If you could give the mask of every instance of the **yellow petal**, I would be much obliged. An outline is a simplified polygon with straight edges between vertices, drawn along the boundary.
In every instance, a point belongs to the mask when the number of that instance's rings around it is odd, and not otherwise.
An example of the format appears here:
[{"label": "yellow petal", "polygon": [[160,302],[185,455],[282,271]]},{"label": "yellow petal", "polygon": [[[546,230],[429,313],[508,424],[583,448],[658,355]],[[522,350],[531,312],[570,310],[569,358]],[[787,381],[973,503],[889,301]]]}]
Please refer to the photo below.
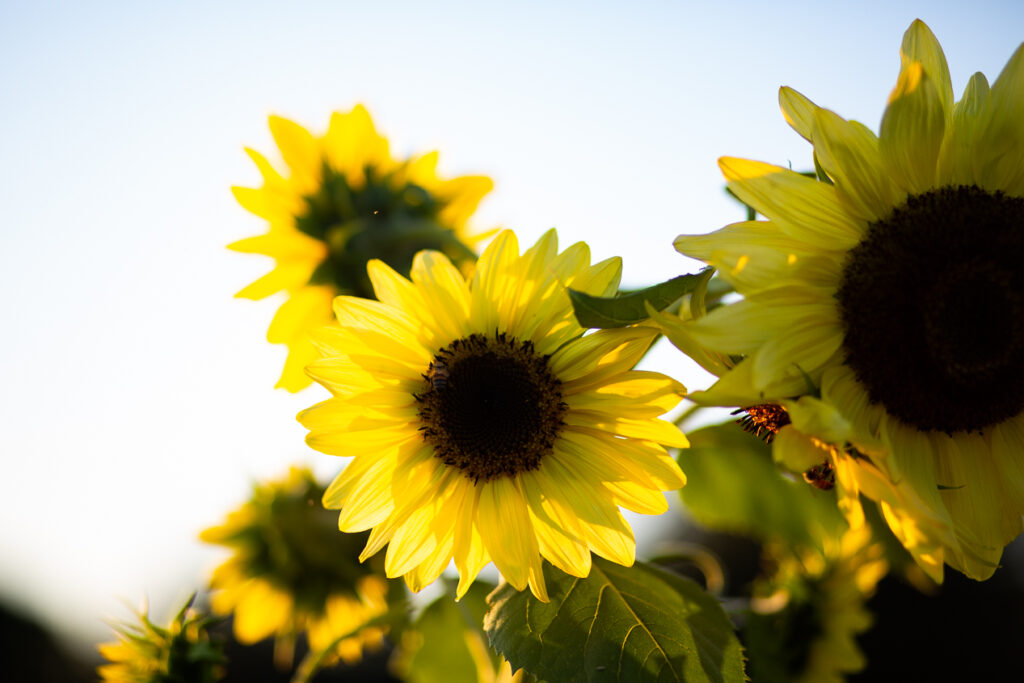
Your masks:
[{"label": "yellow petal", "polygon": [[481,570],[490,560],[476,521],[479,498],[482,488],[464,479],[455,482],[453,500],[459,500],[455,520],[453,554],[453,559],[459,574],[459,582],[456,592],[456,598],[461,599]]},{"label": "yellow petal", "polygon": [[403,444],[420,437],[414,426],[409,425],[402,429],[395,428],[394,421],[379,421],[376,428],[354,431],[352,425],[344,431],[329,430],[331,429],[311,431],[306,438],[306,443],[315,450],[332,455],[351,456],[378,451]]},{"label": "yellow petal", "polygon": [[741,292],[767,288],[787,283],[805,283],[817,286],[836,287],[841,274],[841,265],[846,252],[824,251],[815,249],[783,232],[777,224],[764,221],[749,221],[730,225],[712,233],[701,235],[681,235],[675,239],[676,249],[687,255],[704,261],[718,269],[718,275]]},{"label": "yellow petal", "polygon": [[937,162],[951,108],[947,109],[936,87],[920,61],[905,61],[896,86],[892,92],[881,122],[879,148],[888,173],[912,194],[920,194],[934,187],[937,173]]},{"label": "yellow petal", "polygon": [[284,627],[292,608],[291,598],[286,594],[275,589],[261,579],[252,582],[244,598],[234,612],[234,632],[238,640],[245,644],[253,644],[271,635],[280,628]]},{"label": "yellow petal", "polygon": [[957,528],[966,530],[972,539],[989,550],[999,550],[1023,531],[1020,509],[1010,508],[1002,490],[1000,471],[982,435],[958,433],[955,439],[943,434],[931,434],[930,439],[936,451],[936,479],[944,488],[940,494]]},{"label": "yellow petal", "polygon": [[598,488],[603,488],[616,504],[643,514],[661,514],[669,508],[663,492],[645,486],[632,479],[628,471],[615,466],[616,460],[611,458],[598,457],[578,449],[571,441],[563,440],[557,447],[555,452],[551,457],[557,458],[571,476]]},{"label": "yellow petal", "polygon": [[664,414],[676,406],[686,394],[686,388],[675,380],[659,373],[646,371],[627,371],[611,377],[596,385],[591,385],[585,393],[563,392],[566,402],[572,407],[587,409],[603,409],[611,407],[636,408],[652,412],[656,416]]},{"label": "yellow petal", "polygon": [[780,107],[787,122],[797,133],[807,140],[813,142],[813,135],[815,111],[819,108],[814,103],[800,93],[786,86],[780,87],[779,98]]},{"label": "yellow petal", "polygon": [[318,143],[308,130],[290,120],[277,116],[270,116],[269,123],[271,132],[285,162],[291,170],[293,180],[300,183],[300,187],[310,189],[315,183],[319,177],[321,160]]},{"label": "yellow petal", "polygon": [[519,244],[513,232],[507,230],[500,233],[484,252],[477,263],[472,284],[471,316],[473,328],[482,332],[490,333],[502,327],[495,302],[501,302],[503,294],[503,289],[507,284],[508,274],[519,259]]},{"label": "yellow petal", "polygon": [[336,112],[332,115],[327,133],[324,139],[325,150],[333,168],[345,174],[350,184],[355,187],[361,187],[365,182],[364,169],[367,165],[381,171],[387,171],[394,163],[390,157],[387,139],[378,134],[368,112],[363,105],[357,105],[347,114]]},{"label": "yellow petal", "polygon": [[271,343],[290,343],[298,338],[307,339],[311,330],[326,325],[332,321],[332,309],[331,305],[334,295],[333,286],[309,286],[294,292],[290,297],[277,311],[268,330],[267,337]]},{"label": "yellow petal", "polygon": [[442,338],[455,339],[467,337],[471,332],[469,324],[470,293],[461,274],[443,254],[435,251],[421,251],[414,258],[411,273],[412,280],[419,289],[425,309],[421,314],[421,319],[428,316],[434,320]]},{"label": "yellow petal", "polygon": [[591,563],[590,550],[582,540],[582,532],[575,513],[561,497],[558,487],[547,477],[544,463],[538,471],[524,473],[521,478],[522,486],[538,541],[540,553],[556,567],[573,576],[584,577],[589,574]]},{"label": "yellow petal", "polygon": [[904,65],[908,62],[921,62],[928,79],[935,85],[936,93],[940,100],[942,110],[948,115],[953,106],[953,91],[947,62],[943,51],[938,41],[926,24],[919,19],[915,19],[904,35],[901,47],[901,58]]},{"label": "yellow petal", "polygon": [[689,445],[686,438],[675,424],[659,419],[638,419],[626,418],[606,413],[577,410],[566,413],[563,420],[567,426],[599,431],[624,437],[650,441],[671,447],[684,448]]},{"label": "yellow petal", "polygon": [[565,430],[563,434],[563,440],[574,444],[584,453],[593,453],[595,457],[600,457],[609,461],[609,465],[620,473],[620,478],[640,482],[649,488],[661,490],[672,490],[680,488],[686,484],[686,477],[673,458],[658,444],[630,439],[616,439],[573,430]]},{"label": "yellow petal", "polygon": [[851,217],[838,201],[833,187],[779,166],[737,158],[724,157],[719,160],[719,165],[728,182],[728,187],[742,200],[779,225],[782,230],[801,244],[807,244],[823,250],[844,251],[853,247],[861,240],[866,226]]},{"label": "yellow petal", "polygon": [[279,265],[265,275],[245,287],[236,293],[234,297],[256,300],[262,299],[282,290],[291,290],[307,282],[312,271],[315,266],[311,264],[299,263],[292,263],[285,265]]},{"label": "yellow petal", "polygon": [[481,485],[477,514],[477,521],[484,544],[495,565],[507,581],[518,590],[526,589],[533,567],[539,571],[540,565],[539,548],[523,495],[517,482],[508,478],[500,478]]},{"label": "yellow petal", "polygon": [[1024,196],[1024,122],[1024,50],[1024,43],[1014,53],[992,86],[987,109],[988,116],[980,147],[982,158],[978,185],[990,191],[1002,190],[1014,196]]},{"label": "yellow petal", "polygon": [[804,376],[815,376],[833,356],[843,343],[844,332],[837,314],[832,317],[820,316],[794,321],[786,332],[767,341],[753,353],[753,380],[755,388],[764,389],[774,383]]},{"label": "yellow petal", "polygon": [[954,106],[952,116],[938,161],[937,185],[975,185],[980,177],[983,152],[980,141],[983,132],[982,115],[986,112],[989,93],[989,84],[984,74],[977,72],[969,80],[962,97]]},{"label": "yellow petal", "polygon": [[872,132],[860,124],[847,121],[830,111],[818,108],[815,113],[814,143],[816,152],[821,164],[834,181],[837,194],[846,207],[862,220],[871,222],[888,217],[895,207],[903,203],[906,193],[895,186],[886,172],[879,148],[878,140]]},{"label": "yellow petal", "polygon": [[[550,358],[551,372],[565,384],[578,379],[592,383],[596,379],[588,377],[599,368],[608,369],[614,363],[618,372],[631,368],[657,336],[657,330],[646,327],[601,330],[583,337],[566,345]],[[609,373],[602,373],[606,378]]]},{"label": "yellow petal", "polygon": [[557,458],[546,458],[544,467],[547,479],[558,492],[558,499],[576,515],[582,537],[588,546],[598,555],[624,566],[631,566],[635,559],[635,543],[631,529],[615,506],[604,492],[585,481],[571,475]]}]

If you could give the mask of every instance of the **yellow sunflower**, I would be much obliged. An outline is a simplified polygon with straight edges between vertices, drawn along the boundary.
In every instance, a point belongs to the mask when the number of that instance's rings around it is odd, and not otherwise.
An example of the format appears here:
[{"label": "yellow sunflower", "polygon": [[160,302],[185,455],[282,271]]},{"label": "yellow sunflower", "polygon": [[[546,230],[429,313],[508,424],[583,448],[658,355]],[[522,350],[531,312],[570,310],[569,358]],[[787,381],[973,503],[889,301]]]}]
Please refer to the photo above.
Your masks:
[{"label": "yellow sunflower", "polygon": [[[982,73],[973,75],[961,99],[955,102],[945,57],[934,35],[916,20],[903,37],[899,78],[883,116],[878,137],[859,122],[847,121],[785,87],[780,96],[783,113],[794,130],[811,142],[824,183],[770,164],[725,157],[720,163],[732,192],[769,219],[735,224],[706,236],[680,236],[675,243],[680,252],[712,263],[744,298],[714,311],[691,326],[692,338],[715,351],[745,357],[707,392],[693,396],[699,402],[742,406],[784,401],[818,387],[821,397],[804,403],[819,413],[803,417],[803,433],[840,445],[836,471],[879,502],[891,527],[931,575],[940,580],[943,561],[977,580],[992,575],[1004,546],[1021,532],[1024,507],[1024,223],[1024,46],[1018,49],[991,88]],[[813,430],[832,426],[832,437]]]},{"label": "yellow sunflower", "polygon": [[840,538],[826,538],[823,548],[794,549],[782,546],[768,546],[765,554],[777,565],[772,576],[755,584],[755,595],[752,601],[753,614],[746,625],[745,640],[749,646],[751,676],[756,680],[784,680],[802,683],[841,683],[847,674],[863,670],[866,661],[856,642],[856,637],[870,628],[872,618],[865,605],[888,570],[881,544],[871,542],[869,527],[846,531]]},{"label": "yellow sunflower", "polygon": [[[284,666],[290,662],[292,645],[299,634],[305,631],[312,651],[317,652],[329,647],[334,639],[357,630],[362,625],[388,611],[388,583],[375,566],[355,561],[364,539],[337,536],[333,514],[319,506],[324,490],[306,469],[292,468],[285,480],[256,485],[251,499],[229,515],[224,524],[203,531],[200,539],[232,549],[235,554],[213,571],[211,607],[217,614],[233,614],[235,638],[248,645],[273,635],[277,637],[279,663]],[[369,627],[341,640],[332,656],[350,663],[360,660],[364,647],[378,647],[384,634],[379,627]]]},{"label": "yellow sunflower", "polygon": [[348,113],[333,113],[327,133],[319,138],[294,122],[273,115],[269,119],[271,132],[287,168],[282,175],[259,152],[246,149],[264,179],[260,188],[232,187],[235,197],[244,208],[269,222],[269,232],[228,245],[235,251],[271,256],[276,262],[272,271],[238,292],[240,298],[261,299],[282,290],[288,295],[269,326],[268,341],[288,345],[288,355],[278,386],[296,392],[311,383],[302,368],[318,356],[307,334],[331,321],[331,302],[336,295],[373,296],[364,265],[373,257],[407,274],[416,251],[429,248],[443,251],[457,263],[469,263],[476,257],[472,247],[483,235],[472,235],[467,229],[467,221],[494,184],[485,176],[464,176],[443,180],[436,174],[437,152],[398,161],[391,156],[387,139],[378,134],[366,109],[361,104]]},{"label": "yellow sunflower", "polygon": [[335,311],[340,327],[326,328],[317,339],[325,357],[307,367],[311,376],[330,390],[334,397],[299,414],[299,420],[311,430],[306,442],[319,451],[354,458],[326,491],[324,505],[341,511],[338,527],[347,532],[373,529],[362,556],[369,557],[388,544],[385,565],[388,577],[403,576],[414,591],[434,581],[453,558],[460,575],[457,593],[461,598],[482,567],[492,560],[508,582],[521,591],[528,585],[540,599],[547,600],[541,565],[542,557],[570,575],[587,576],[592,552],[626,566],[634,562],[635,541],[617,506],[653,515],[668,509],[663,491],[683,486],[685,477],[661,444],[683,448],[687,441],[675,426],[658,418],[680,401],[685,388],[662,374],[631,370],[658,333],[646,327],[585,332],[575,320],[566,287],[605,297],[616,291],[622,264],[615,258],[591,266],[588,246],[578,242],[559,254],[553,229],[521,255],[514,233],[503,231],[483,254],[469,283],[444,255],[426,250],[416,256],[409,281],[380,261],[371,261],[368,270],[378,301],[347,296],[336,298]]},{"label": "yellow sunflower", "polygon": [[224,660],[221,643],[210,639],[208,627],[213,620],[192,608],[193,596],[183,606],[167,628],[155,625],[149,618],[145,608],[138,613],[139,624],[125,624],[115,627],[118,641],[99,645],[99,652],[108,662],[97,668],[102,681],[109,683],[162,683],[166,681],[193,681],[197,683],[213,683],[224,677]]}]

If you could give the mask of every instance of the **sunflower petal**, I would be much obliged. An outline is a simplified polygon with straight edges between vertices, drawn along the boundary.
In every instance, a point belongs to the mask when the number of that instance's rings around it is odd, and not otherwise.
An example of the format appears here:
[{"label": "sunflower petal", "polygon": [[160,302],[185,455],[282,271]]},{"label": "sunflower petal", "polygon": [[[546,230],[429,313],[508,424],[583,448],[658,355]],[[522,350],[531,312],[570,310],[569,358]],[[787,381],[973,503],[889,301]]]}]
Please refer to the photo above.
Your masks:
[{"label": "sunflower petal", "polygon": [[906,61],[901,70],[897,84],[892,93],[882,119],[879,148],[888,172],[911,194],[921,194],[935,186],[937,162],[945,133],[946,123],[951,111],[920,61]]}]

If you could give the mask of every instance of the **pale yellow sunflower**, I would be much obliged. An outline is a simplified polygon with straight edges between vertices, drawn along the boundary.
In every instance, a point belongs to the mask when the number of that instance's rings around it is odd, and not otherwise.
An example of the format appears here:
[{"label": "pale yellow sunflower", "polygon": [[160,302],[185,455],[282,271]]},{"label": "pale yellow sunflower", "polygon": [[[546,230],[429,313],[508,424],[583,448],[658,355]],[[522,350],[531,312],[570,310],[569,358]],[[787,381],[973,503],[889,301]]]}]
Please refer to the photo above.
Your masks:
[{"label": "pale yellow sunflower", "polygon": [[293,467],[285,479],[256,485],[251,499],[230,514],[223,525],[207,529],[200,535],[203,541],[229,547],[235,554],[213,571],[211,605],[216,614],[233,615],[234,635],[241,643],[250,644],[274,635],[277,640],[277,660],[282,667],[290,664],[293,644],[298,635],[305,631],[312,652],[319,652],[344,635],[327,661],[339,657],[349,663],[360,660],[364,647],[376,648],[382,643],[383,631],[377,626],[360,627],[388,610],[388,583],[375,565],[358,563],[356,558],[364,539],[338,536],[334,516],[319,505],[324,491],[307,469]]},{"label": "pale yellow sunflower", "polygon": [[[689,332],[694,340],[719,353],[744,358],[708,391],[693,397],[703,403],[742,406],[784,401],[818,389],[821,398],[804,402],[820,414],[803,418],[803,433],[837,446],[836,472],[880,502],[887,522],[933,578],[941,579],[943,561],[977,580],[992,575],[1004,546],[1021,532],[1024,507],[1024,223],[1024,46],[1018,49],[991,88],[982,73],[972,76],[961,99],[955,102],[945,57],[936,39],[923,23],[915,20],[903,38],[899,78],[883,116],[878,137],[860,122],[848,121],[785,87],[780,96],[783,114],[794,129],[812,143],[825,183],[761,162],[724,157],[720,163],[732,191],[769,220],[733,224],[709,235],[678,237],[678,250],[714,265],[744,298],[694,322]],[[833,435],[813,433],[831,424]]]},{"label": "pale yellow sunflower", "polygon": [[378,258],[406,274],[417,251],[428,248],[442,251],[459,264],[471,263],[476,255],[472,247],[485,235],[470,233],[466,223],[493,184],[486,176],[465,176],[442,180],[437,173],[437,152],[398,161],[391,156],[388,140],[377,132],[367,110],[360,104],[347,113],[333,113],[327,133],[319,138],[295,122],[271,115],[270,128],[286,167],[281,174],[262,154],[247,148],[263,179],[260,188],[235,187],[231,188],[241,206],[269,222],[269,233],[231,243],[230,250],[271,256],[275,261],[274,269],[237,293],[238,297],[260,299],[284,290],[287,296],[270,325],[268,341],[288,345],[286,364],[277,386],[296,392],[311,383],[302,368],[318,356],[307,335],[331,321],[331,302],[336,295],[373,296],[364,265],[370,258]]},{"label": "pale yellow sunflower", "polygon": [[166,628],[156,625],[150,620],[146,608],[138,613],[138,623],[124,624],[114,627],[118,641],[98,645],[99,652],[107,662],[97,669],[102,681],[109,683],[164,683],[168,681],[189,681],[197,683],[213,683],[223,678],[225,661],[220,643],[210,637],[207,627],[215,620],[193,608],[193,595],[182,607]]},{"label": "pale yellow sunflower", "polygon": [[541,566],[542,557],[572,576],[588,576],[592,552],[626,566],[635,561],[634,537],[618,506],[653,515],[668,509],[663,491],[683,486],[684,476],[662,445],[682,447],[688,442],[674,425],[658,418],[679,403],[685,388],[659,373],[631,370],[658,334],[647,326],[584,333],[574,317],[566,287],[605,297],[616,291],[621,269],[618,258],[591,265],[588,246],[578,242],[559,254],[553,229],[522,255],[512,232],[502,232],[481,256],[470,282],[441,253],[422,251],[413,262],[411,282],[380,261],[371,261],[368,269],[378,301],[348,296],[337,297],[334,308],[340,327],[327,328],[317,339],[325,357],[307,367],[311,376],[330,390],[334,397],[299,414],[299,420],[311,430],[306,442],[319,451],[354,458],[324,494],[324,506],[341,510],[339,524],[342,531],[372,530],[362,557],[370,557],[387,544],[385,566],[388,577],[403,576],[414,591],[434,581],[452,559],[461,576],[457,593],[462,596],[483,566],[492,560],[509,584],[547,599]]}]

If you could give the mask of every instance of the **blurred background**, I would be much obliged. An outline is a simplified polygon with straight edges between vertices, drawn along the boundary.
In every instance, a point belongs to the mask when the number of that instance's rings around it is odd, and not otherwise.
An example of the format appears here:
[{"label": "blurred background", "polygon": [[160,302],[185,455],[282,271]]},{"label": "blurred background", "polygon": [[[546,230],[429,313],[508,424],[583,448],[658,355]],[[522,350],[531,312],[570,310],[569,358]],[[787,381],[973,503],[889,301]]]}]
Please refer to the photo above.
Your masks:
[{"label": "blurred background", "polygon": [[[233,293],[268,270],[270,261],[226,251],[226,243],[265,231],[264,223],[235,204],[230,185],[259,185],[257,171],[241,149],[249,145],[275,158],[266,116],[280,114],[322,134],[332,112],[365,103],[397,156],[440,149],[442,174],[484,173],[497,183],[475,218],[476,227],[513,227],[525,244],[557,226],[563,245],[585,239],[597,259],[622,255],[625,287],[644,286],[697,268],[673,250],[672,239],[681,232],[705,232],[743,218],[742,209],[725,195],[715,160],[721,155],[742,156],[805,169],[811,166],[810,147],[787,127],[778,109],[777,90],[783,84],[875,129],[898,71],[900,37],[915,16],[926,21],[944,46],[958,95],[974,70],[995,78],[1024,35],[1024,4],[1017,2],[844,3],[532,2],[511,3],[391,2],[200,3],[14,2],[0,1],[0,293],[0,454],[0,599],[15,613],[38,621],[68,653],[87,659],[110,632],[103,620],[124,617],[145,597],[159,619],[207,580],[207,571],[225,556],[196,537],[247,497],[253,479],[281,475],[291,463],[306,462],[326,478],[339,471],[342,461],[307,449],[294,413],[327,396],[318,386],[296,395],[273,389],[286,349],[265,343],[265,330],[279,301],[233,301]],[[648,363],[698,389],[709,381],[670,349],[660,350]],[[963,619],[976,624],[1002,600],[969,592]],[[1018,596],[1020,563],[991,581]],[[656,524],[639,523],[641,544],[662,535]]]}]

